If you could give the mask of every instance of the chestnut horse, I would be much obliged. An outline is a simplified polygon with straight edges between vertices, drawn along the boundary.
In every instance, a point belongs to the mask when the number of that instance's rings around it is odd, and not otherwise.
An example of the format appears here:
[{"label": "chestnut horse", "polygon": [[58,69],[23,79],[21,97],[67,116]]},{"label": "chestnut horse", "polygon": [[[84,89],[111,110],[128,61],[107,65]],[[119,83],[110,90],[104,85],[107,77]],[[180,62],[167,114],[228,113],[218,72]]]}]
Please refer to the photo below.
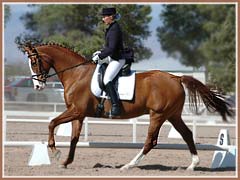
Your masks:
[{"label": "chestnut horse", "polygon": [[[219,94],[210,90],[210,89],[199,81],[189,76],[177,76],[164,72],[158,70],[136,73],[136,82],[134,96],[133,100],[129,101],[122,101],[121,106],[122,110],[121,115],[116,119],[127,119],[139,116],[145,114],[150,114],[150,122],[147,137],[144,146],[140,153],[131,161],[120,169],[127,169],[136,166],[140,161],[157,143],[159,131],[163,123],[168,120],[182,136],[189,148],[193,160],[187,169],[193,170],[199,163],[199,159],[191,131],[185,124],[181,117],[185,99],[185,92],[182,84],[184,84],[189,91],[190,104],[197,108],[197,101],[199,94],[208,110],[214,110],[220,113],[224,121],[226,121],[226,116],[232,116],[229,105],[223,100]],[[35,46],[29,44],[24,46],[24,51],[28,54],[30,69],[33,75],[34,88],[38,90],[44,89],[50,68],[54,69],[64,87],[64,96],[67,110],[57,117],[51,120],[49,127],[49,134],[48,145],[53,153],[59,153],[55,146],[54,131],[55,127],[63,123],[72,122],[72,131],[70,149],[67,159],[62,163],[62,167],[67,167],[67,165],[73,162],[77,142],[78,142],[84,118],[95,116],[96,108],[100,101],[100,99],[94,96],[91,92],[90,87],[91,81],[96,65],[69,49],[56,44],[35,45]],[[109,111],[111,107],[109,100],[104,101],[105,112]],[[103,114],[102,117],[107,118]]]}]

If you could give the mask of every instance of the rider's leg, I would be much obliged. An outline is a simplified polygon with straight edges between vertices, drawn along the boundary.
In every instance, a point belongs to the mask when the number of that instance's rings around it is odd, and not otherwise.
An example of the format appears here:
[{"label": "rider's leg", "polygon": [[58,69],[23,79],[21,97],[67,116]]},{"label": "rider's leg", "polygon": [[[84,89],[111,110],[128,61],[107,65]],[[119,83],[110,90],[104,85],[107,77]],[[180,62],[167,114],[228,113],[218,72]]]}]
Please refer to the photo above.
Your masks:
[{"label": "rider's leg", "polygon": [[104,77],[104,81],[103,79],[105,85],[109,82],[113,80],[119,72],[124,65],[125,63],[125,59],[120,59],[119,61],[113,60],[110,61],[108,66],[107,67]]},{"label": "rider's leg", "polygon": [[108,115],[112,116],[119,116],[121,112],[120,103],[120,101],[117,93],[116,92],[115,88],[112,82],[113,81],[111,81],[107,83],[106,87],[106,91],[107,93],[110,97],[111,102],[112,106],[111,110],[111,114]]},{"label": "rider's leg", "polygon": [[112,81],[116,76],[125,63],[125,60],[118,60],[120,61],[111,60],[107,68],[105,73],[104,78],[103,80],[106,87],[106,90],[111,99],[112,106],[111,113],[112,116],[116,116],[120,115],[120,103],[118,95],[113,85]]}]

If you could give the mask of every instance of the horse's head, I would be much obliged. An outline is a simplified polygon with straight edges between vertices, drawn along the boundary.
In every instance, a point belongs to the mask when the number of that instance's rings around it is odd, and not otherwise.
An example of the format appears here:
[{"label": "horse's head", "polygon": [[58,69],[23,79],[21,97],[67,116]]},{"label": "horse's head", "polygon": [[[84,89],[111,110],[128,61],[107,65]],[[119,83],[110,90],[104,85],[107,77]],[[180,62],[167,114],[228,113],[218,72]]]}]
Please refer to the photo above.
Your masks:
[{"label": "horse's head", "polygon": [[52,64],[48,63],[47,55],[42,54],[37,51],[36,47],[34,47],[31,45],[26,45],[24,48],[24,50],[28,55],[30,71],[31,71],[33,83],[34,85],[34,89],[39,90],[45,89],[47,77],[49,71],[51,67],[51,65]]}]

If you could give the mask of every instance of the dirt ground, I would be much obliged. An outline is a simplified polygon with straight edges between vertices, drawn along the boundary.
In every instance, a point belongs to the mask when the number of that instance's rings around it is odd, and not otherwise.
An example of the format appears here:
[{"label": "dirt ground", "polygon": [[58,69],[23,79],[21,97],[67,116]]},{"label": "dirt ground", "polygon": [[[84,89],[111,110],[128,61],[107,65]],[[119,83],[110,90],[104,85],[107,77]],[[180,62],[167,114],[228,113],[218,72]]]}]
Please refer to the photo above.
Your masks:
[{"label": "dirt ground", "polygon": [[[74,162],[65,169],[60,168],[59,165],[67,156],[69,148],[59,148],[62,154],[59,162],[52,157],[50,150],[49,155],[51,159],[51,165],[33,166],[28,166],[28,162],[32,151],[32,147],[4,147],[3,169],[3,175],[6,177],[24,176],[37,177],[54,177],[58,176],[63,177],[139,177],[188,177],[236,177],[236,172],[235,168],[210,169],[214,151],[208,151],[198,150],[200,163],[194,172],[185,170],[191,162],[191,157],[188,150],[174,150],[154,149],[140,162],[139,166],[129,170],[124,171],[120,171],[120,167],[132,160],[141,149],[121,149],[99,148],[77,148]],[[47,141],[48,135],[48,123],[17,123],[9,122],[7,125],[7,141]],[[89,141],[100,142],[132,142],[132,126],[128,125],[99,125],[89,124]],[[196,143],[216,144],[218,135],[221,127],[199,127],[197,130],[197,136]],[[159,136],[159,143],[184,143],[183,139],[171,139],[167,137],[170,127],[168,126],[163,126]],[[147,126],[142,125],[137,127],[137,142],[144,143],[147,132]],[[232,145],[236,144],[235,128],[229,128],[230,140]],[[69,141],[71,137],[61,137],[57,136],[55,141]],[[82,143],[84,140],[84,127],[80,139]]]}]

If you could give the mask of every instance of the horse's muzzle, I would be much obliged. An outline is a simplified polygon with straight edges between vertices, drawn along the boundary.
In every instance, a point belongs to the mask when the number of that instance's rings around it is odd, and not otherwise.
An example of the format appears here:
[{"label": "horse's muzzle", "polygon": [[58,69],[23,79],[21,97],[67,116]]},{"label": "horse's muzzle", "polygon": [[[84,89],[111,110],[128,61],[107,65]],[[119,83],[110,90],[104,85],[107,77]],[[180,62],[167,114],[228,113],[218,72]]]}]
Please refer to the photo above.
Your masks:
[{"label": "horse's muzzle", "polygon": [[45,87],[45,83],[41,83],[39,84],[34,86],[34,89],[40,91],[44,89]]}]

